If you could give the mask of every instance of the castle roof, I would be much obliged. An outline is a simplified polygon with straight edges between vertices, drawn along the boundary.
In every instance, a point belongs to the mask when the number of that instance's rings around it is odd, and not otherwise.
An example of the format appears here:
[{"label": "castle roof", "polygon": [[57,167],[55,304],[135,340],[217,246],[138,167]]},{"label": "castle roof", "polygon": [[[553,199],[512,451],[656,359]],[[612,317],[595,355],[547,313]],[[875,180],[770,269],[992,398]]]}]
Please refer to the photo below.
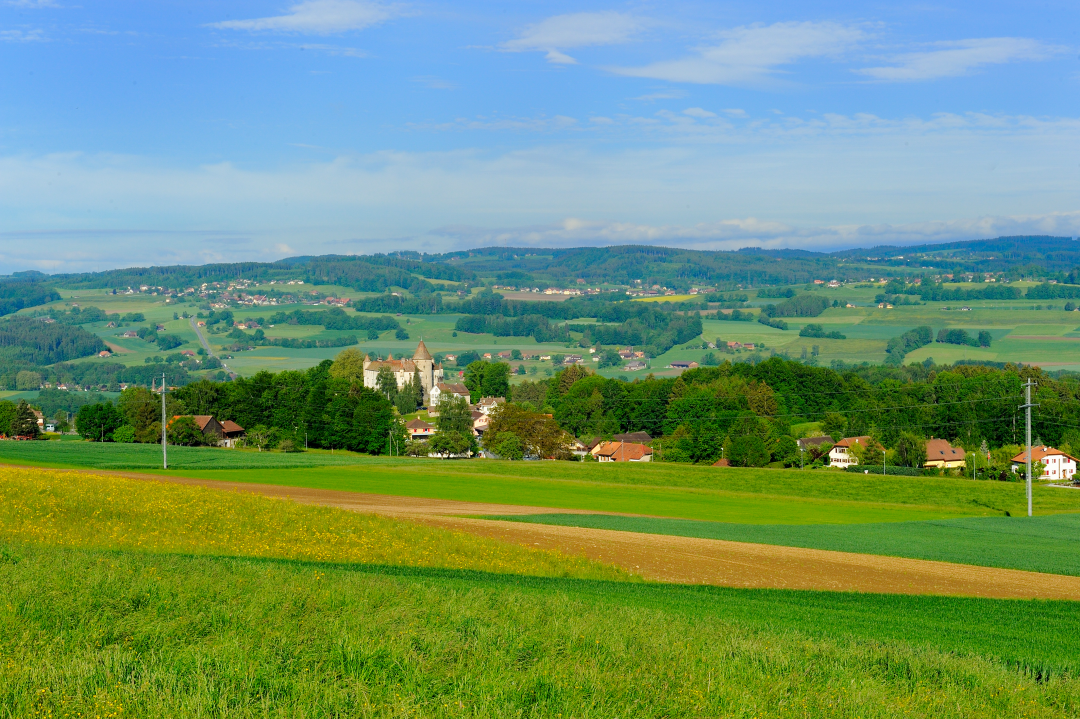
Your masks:
[{"label": "castle roof", "polygon": [[412,358],[414,360],[425,360],[429,361],[433,360],[433,356],[429,352],[424,343],[421,339]]}]

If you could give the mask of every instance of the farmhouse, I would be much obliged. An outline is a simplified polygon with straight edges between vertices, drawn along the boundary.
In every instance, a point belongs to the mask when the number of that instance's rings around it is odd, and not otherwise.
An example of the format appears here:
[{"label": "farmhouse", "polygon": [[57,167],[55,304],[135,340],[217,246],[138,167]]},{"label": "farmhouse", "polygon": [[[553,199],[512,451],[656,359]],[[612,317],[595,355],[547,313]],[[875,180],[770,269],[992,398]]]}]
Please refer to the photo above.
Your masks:
[{"label": "farmhouse", "polygon": [[946,440],[940,439],[929,439],[926,445],[926,451],[927,459],[923,466],[927,468],[938,468],[951,469],[965,466],[966,460],[966,454],[964,449],[950,446]]},{"label": "farmhouse", "polygon": [[672,361],[668,366],[669,368],[682,369],[689,369],[696,368],[699,366],[697,362],[689,361]]},{"label": "farmhouse", "polygon": [[646,365],[644,361],[636,360],[628,363],[624,368],[628,371],[640,371],[646,369]]},{"label": "farmhouse", "polygon": [[648,446],[637,443],[614,441],[610,442],[601,442],[592,449],[591,453],[601,462],[650,462],[652,458],[652,450]]},{"label": "farmhouse", "polygon": [[851,450],[854,444],[858,444],[864,447],[868,447],[870,440],[869,436],[860,436],[856,437],[843,438],[833,446],[829,453],[829,465],[841,468],[858,464],[858,460]]},{"label": "farmhouse", "polygon": [[[1077,459],[1055,448],[1047,446],[1033,446],[1031,457],[1033,463],[1040,462],[1046,467],[1042,476],[1048,479],[1072,479],[1076,472]],[[1023,471],[1026,463],[1026,450],[1011,459],[1013,472]]]},{"label": "farmhouse", "polygon": [[393,374],[399,388],[412,381],[414,375],[418,374],[425,399],[430,403],[431,389],[443,379],[443,370],[441,364],[437,364],[421,339],[411,359],[394,360],[391,354],[386,361],[375,361],[365,358],[363,365],[364,386],[370,388],[376,388],[378,384],[378,374],[381,369],[388,368]]}]

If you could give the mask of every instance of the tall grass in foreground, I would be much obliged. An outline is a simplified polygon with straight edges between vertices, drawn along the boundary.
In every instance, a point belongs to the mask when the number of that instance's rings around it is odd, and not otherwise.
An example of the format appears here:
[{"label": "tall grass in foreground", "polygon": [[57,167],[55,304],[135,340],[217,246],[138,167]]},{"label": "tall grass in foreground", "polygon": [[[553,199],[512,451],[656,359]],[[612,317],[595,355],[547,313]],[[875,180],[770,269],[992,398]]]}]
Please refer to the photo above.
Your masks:
[{"label": "tall grass in foreground", "polygon": [[[1080,714],[1080,680],[1062,675],[1042,681],[989,659],[860,638],[821,636],[770,624],[767,614],[753,621],[723,619],[723,604],[748,595],[768,600],[769,592],[725,591],[693,612],[619,600],[638,591],[703,596],[706,590],[615,583],[615,600],[604,596],[604,582],[587,591],[574,590],[587,582],[551,579],[485,580],[484,576],[413,570],[413,576],[377,575],[351,569],[272,560],[200,557],[11,546],[0,553],[0,717],[398,717],[1009,717],[1060,717]],[[889,613],[879,621],[902,620]]]},{"label": "tall grass in foreground", "polygon": [[155,552],[284,558],[314,561],[474,569],[504,573],[591,578],[631,578],[627,572],[580,557],[528,548],[405,521],[323,507],[310,506],[248,494],[133,479],[50,470],[0,467],[0,539],[56,546],[137,550]]}]

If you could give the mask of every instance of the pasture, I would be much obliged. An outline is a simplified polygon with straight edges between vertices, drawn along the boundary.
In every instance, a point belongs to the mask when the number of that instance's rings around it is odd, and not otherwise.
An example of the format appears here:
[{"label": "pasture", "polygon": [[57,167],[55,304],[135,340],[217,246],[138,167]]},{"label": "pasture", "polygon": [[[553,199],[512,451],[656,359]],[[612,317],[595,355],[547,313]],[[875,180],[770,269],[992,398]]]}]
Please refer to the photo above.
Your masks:
[{"label": "pasture", "polygon": [[1,716],[435,716],[838,716],[1051,717],[1080,711],[1074,602],[1025,601],[653,585],[592,562],[395,521],[232,493],[119,478],[38,470],[0,470],[0,593]]}]

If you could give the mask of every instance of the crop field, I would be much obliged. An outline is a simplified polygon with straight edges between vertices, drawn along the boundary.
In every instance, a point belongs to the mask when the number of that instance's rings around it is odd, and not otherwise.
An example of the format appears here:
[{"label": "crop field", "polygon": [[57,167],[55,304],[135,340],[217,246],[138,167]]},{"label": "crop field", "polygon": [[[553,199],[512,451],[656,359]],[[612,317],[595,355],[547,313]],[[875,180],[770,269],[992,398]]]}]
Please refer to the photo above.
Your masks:
[{"label": "crop field", "polygon": [[48,470],[1,470],[0,475],[0,716],[6,717],[522,716],[1057,717],[1080,712],[1075,603],[1057,601],[1023,601],[651,585],[597,563],[389,520],[220,491]]},{"label": "crop field", "polygon": [[989,517],[909,522],[814,525],[771,525],[739,524],[599,514],[547,514],[535,515],[487,516],[491,519],[736,541],[932,560],[965,564],[1080,576],[1080,513],[1037,517]]}]

